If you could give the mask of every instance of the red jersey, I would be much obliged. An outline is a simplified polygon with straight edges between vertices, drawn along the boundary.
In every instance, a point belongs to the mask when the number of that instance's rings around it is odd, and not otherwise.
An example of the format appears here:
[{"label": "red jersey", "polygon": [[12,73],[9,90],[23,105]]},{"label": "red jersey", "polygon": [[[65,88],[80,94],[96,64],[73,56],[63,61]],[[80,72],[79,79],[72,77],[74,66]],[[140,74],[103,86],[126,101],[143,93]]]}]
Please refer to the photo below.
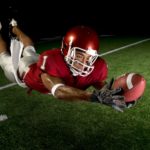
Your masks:
[{"label": "red jersey", "polygon": [[40,77],[41,73],[45,72],[46,73],[52,76],[54,76],[60,78],[64,81],[65,85],[71,86],[76,88],[84,90],[93,85],[94,86],[101,87],[102,85],[102,81],[104,81],[107,77],[107,73],[108,71],[106,62],[101,58],[98,58],[94,64],[95,67],[94,68],[92,72],[92,73],[85,77],[79,76],[73,76],[72,73],[69,68],[65,61],[60,49],[55,49],[53,50],[48,50],[42,53],[39,57],[39,59],[37,63],[31,65],[29,70],[25,77],[24,76],[24,81],[28,87],[34,90],[38,91],[42,93],[51,93],[45,87]]}]

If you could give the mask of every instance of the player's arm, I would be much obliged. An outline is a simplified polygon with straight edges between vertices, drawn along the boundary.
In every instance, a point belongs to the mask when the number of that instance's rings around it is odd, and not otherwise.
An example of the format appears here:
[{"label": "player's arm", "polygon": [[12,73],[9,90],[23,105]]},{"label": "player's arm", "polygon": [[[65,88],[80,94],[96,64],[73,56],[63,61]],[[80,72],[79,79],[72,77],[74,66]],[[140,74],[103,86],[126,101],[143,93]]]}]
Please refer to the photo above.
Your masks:
[{"label": "player's arm", "polygon": [[125,105],[123,101],[123,97],[116,94],[120,91],[119,89],[113,90],[111,90],[109,89],[112,84],[112,82],[109,83],[111,84],[107,84],[100,90],[92,92],[85,91],[72,87],[65,85],[61,79],[56,77],[51,76],[45,73],[44,72],[41,76],[43,83],[45,86],[53,95],[54,96],[59,99],[70,100],[70,101],[77,100],[84,100],[94,102],[96,102],[110,106],[120,111],[124,111],[121,109],[126,106]]},{"label": "player's arm", "polygon": [[69,86],[65,85],[62,79],[61,79],[57,77],[51,76],[46,73],[42,73],[44,74],[41,74],[41,78],[43,82],[43,83],[48,90],[51,91],[52,95],[59,99],[70,100],[82,100],[89,101],[92,99],[90,99],[92,94],[91,92],[85,91]]}]

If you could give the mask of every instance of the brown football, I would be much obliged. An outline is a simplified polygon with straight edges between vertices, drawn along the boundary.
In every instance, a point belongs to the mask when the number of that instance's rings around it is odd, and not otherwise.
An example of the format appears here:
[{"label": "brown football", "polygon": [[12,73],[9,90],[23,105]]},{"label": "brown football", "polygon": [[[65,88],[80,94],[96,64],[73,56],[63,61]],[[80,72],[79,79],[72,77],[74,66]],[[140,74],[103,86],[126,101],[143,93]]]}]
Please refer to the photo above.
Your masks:
[{"label": "brown football", "polygon": [[115,79],[112,87],[114,89],[121,87],[123,90],[122,94],[125,98],[125,102],[128,102],[137,101],[144,93],[146,85],[146,81],[144,77],[141,75],[137,73],[127,73],[125,74],[120,76]]}]

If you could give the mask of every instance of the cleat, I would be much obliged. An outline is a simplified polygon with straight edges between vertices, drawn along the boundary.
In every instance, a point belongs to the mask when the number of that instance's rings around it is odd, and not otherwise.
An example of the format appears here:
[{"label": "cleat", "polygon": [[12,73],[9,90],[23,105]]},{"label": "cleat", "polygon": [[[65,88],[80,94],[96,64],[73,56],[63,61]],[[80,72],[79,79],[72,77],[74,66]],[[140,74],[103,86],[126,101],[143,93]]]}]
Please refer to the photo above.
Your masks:
[{"label": "cleat", "polygon": [[17,21],[16,20],[12,18],[9,24],[9,34],[10,38],[16,38],[16,36],[12,31],[13,27],[16,27],[17,25]]},{"label": "cleat", "polygon": [[17,21],[14,19],[13,18],[10,22],[10,24],[12,27],[17,26]]}]

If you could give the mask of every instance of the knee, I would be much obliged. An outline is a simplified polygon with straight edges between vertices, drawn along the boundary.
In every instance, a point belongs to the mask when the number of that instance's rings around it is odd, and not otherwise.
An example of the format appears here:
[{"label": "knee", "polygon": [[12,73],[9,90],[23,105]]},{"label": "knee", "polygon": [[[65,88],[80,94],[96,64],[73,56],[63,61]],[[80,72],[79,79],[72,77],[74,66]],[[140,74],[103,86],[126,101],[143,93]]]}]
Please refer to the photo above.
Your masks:
[{"label": "knee", "polygon": [[32,56],[36,54],[35,48],[32,46],[28,46],[24,48],[23,52],[23,56]]}]

